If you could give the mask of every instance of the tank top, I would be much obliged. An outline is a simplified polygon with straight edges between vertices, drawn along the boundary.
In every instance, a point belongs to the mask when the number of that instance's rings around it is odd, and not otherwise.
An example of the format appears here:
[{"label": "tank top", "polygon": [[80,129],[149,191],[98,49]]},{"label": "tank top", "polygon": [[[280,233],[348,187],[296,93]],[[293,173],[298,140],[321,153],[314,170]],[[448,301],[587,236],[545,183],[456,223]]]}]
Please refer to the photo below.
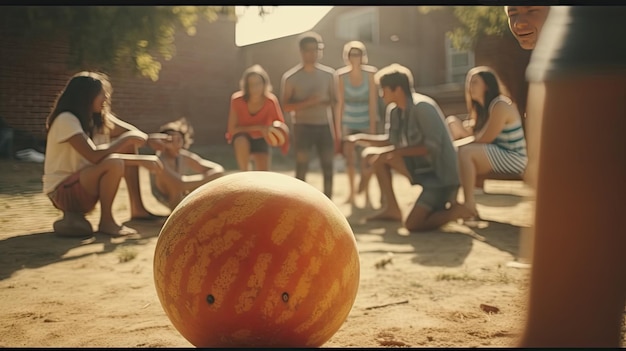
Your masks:
[{"label": "tank top", "polygon": [[[491,143],[494,144],[508,151],[517,153],[526,156],[526,142],[523,128],[520,117],[514,122],[504,126],[503,130],[500,133]],[[507,96],[500,95],[493,100],[492,101],[489,106],[489,114],[497,102],[502,101],[510,105],[513,103]]]},{"label": "tank top", "polygon": [[349,73],[345,74],[343,78],[344,82],[344,109],[342,117],[342,124],[348,128],[358,130],[364,130],[370,128],[369,103],[369,81],[365,71],[361,71],[362,77],[362,83],[358,86],[353,86],[350,81]]}]

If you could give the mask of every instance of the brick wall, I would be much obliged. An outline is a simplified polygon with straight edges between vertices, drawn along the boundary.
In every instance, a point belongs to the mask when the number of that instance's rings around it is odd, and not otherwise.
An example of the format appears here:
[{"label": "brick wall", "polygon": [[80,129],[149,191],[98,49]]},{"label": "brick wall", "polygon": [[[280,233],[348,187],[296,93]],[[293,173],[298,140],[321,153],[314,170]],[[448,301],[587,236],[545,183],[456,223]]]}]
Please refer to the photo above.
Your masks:
[{"label": "brick wall", "polygon": [[[162,123],[185,115],[195,128],[195,143],[199,145],[225,144],[224,135],[226,128],[230,94],[237,89],[237,82],[240,72],[237,51],[234,41],[235,23],[224,18],[212,23],[204,21],[198,24],[197,35],[190,37],[183,33],[178,33],[175,38],[176,54],[172,60],[163,62],[158,82],[153,82],[149,79],[121,72],[108,72],[114,89],[112,109],[119,117],[147,132],[155,132]],[[14,128],[26,130],[40,137],[45,137],[45,120],[59,91],[63,88],[70,76],[82,69],[69,69],[66,63],[70,56],[67,40],[61,37],[51,40],[24,39],[18,36],[19,28],[0,25],[0,115]]]},{"label": "brick wall", "polygon": [[[378,43],[365,43],[368,51],[369,64],[379,68],[395,63],[408,67],[415,76],[416,90],[422,91],[421,87],[425,87],[445,83],[445,49],[444,44],[445,32],[453,26],[455,19],[447,11],[434,11],[427,16],[420,14],[415,6],[379,6],[378,10],[380,27],[379,31],[380,37]],[[241,61],[244,67],[257,63],[264,67],[270,76],[276,94],[280,95],[280,81],[283,73],[301,61],[297,45],[298,35],[294,35],[248,46],[241,47]],[[323,56],[319,62],[336,69],[345,65],[342,58],[343,47],[347,41],[337,37],[337,20],[341,14],[359,7],[353,6],[341,6],[333,8],[313,29],[322,36],[324,43]],[[445,114],[454,114],[465,113],[465,105],[462,91],[451,94],[437,91],[430,96],[438,100]],[[400,39],[397,43],[390,40],[391,35],[397,35]],[[428,94],[432,92],[426,89]]]},{"label": "brick wall", "polygon": [[[226,129],[230,95],[237,89],[241,73],[247,67],[256,63],[260,64],[268,71],[277,95],[280,95],[280,81],[282,74],[300,61],[297,45],[297,35],[239,48],[234,45],[235,23],[222,18],[215,23],[201,22],[194,37],[179,32],[175,40],[177,51],[172,61],[163,62],[158,82],[120,72],[109,72],[113,87],[113,111],[123,119],[148,132],[155,132],[162,123],[186,115],[196,130],[195,145],[225,144],[224,133]],[[45,119],[58,93],[71,75],[80,70],[66,67],[70,57],[68,41],[61,37],[55,40],[19,39],[19,27],[0,23],[0,115],[14,127],[28,131],[40,137],[45,137]],[[433,12],[427,16],[408,11],[406,7],[379,7],[381,25],[390,21],[400,25],[406,31],[396,31],[382,25],[379,45],[368,44],[370,64],[380,67],[396,62],[407,66],[415,73],[417,90],[431,94],[440,104],[446,114],[466,114],[462,92],[439,92],[428,88],[445,82],[444,32],[453,24],[449,14]],[[525,108],[527,86],[524,77],[524,71],[531,53],[522,49],[508,32],[503,38],[486,38],[480,41],[476,49],[476,64],[493,66],[512,92],[522,112]],[[324,55],[320,62],[334,68],[342,66],[341,52],[345,41],[335,37],[336,15],[350,8],[336,7],[314,28],[323,36],[325,43]],[[392,34],[399,34],[400,42],[392,43],[388,37]],[[405,40],[415,41],[415,45],[406,45]],[[414,26],[418,34],[411,34],[410,29]]]},{"label": "brick wall", "polygon": [[502,81],[509,89],[515,100],[522,116],[526,108],[526,104],[528,85],[525,78],[525,70],[529,62],[531,51],[521,49],[515,38],[508,31],[501,37],[486,37],[479,41],[475,50],[476,56],[475,62],[477,66],[483,65],[492,67],[497,73]]}]

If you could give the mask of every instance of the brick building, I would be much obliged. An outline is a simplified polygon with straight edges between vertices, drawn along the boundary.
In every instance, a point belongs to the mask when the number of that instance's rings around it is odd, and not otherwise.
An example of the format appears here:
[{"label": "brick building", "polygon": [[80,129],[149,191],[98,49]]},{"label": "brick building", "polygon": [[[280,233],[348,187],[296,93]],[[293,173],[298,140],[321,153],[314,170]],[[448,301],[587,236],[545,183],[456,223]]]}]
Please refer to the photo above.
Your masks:
[{"label": "brick building", "polygon": [[[276,95],[280,94],[280,80],[283,73],[299,62],[296,35],[240,47],[235,46],[235,22],[221,18],[212,24],[205,21],[198,24],[196,36],[191,37],[181,32],[176,35],[176,54],[172,60],[163,62],[158,82],[120,72],[110,74],[113,87],[113,111],[123,119],[148,132],[156,131],[160,124],[183,115],[190,120],[196,132],[195,145],[225,145],[224,133],[226,129],[230,95],[237,89],[241,71],[255,63],[261,64],[269,73]],[[523,108],[525,101],[524,69],[530,54],[520,48],[508,32],[501,38],[486,38],[479,42],[474,52],[459,52],[452,48],[444,33],[456,26],[456,20],[449,9],[422,14],[415,6],[340,6],[333,9],[312,29],[324,37],[325,48],[321,63],[336,68],[343,66],[341,54],[344,43],[350,40],[362,40],[368,48],[370,64],[380,67],[396,62],[409,67],[415,75],[416,90],[434,96],[446,114],[466,114],[463,93],[464,75],[474,65],[490,65],[498,71]],[[45,119],[58,93],[70,76],[78,71],[67,66],[70,55],[67,40],[61,37],[54,40],[20,39],[18,26],[0,23],[0,115],[14,128],[21,129],[45,138]]]}]

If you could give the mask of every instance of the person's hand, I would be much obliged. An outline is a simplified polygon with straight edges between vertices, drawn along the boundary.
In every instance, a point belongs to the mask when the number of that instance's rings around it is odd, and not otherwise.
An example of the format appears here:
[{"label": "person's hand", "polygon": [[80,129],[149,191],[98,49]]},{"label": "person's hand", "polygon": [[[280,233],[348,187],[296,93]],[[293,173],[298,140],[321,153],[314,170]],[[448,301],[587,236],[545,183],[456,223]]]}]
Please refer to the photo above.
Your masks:
[{"label": "person's hand", "polygon": [[379,156],[388,161],[390,161],[396,156],[395,152],[391,151],[385,151]]},{"label": "person's hand", "polygon": [[159,141],[164,142],[171,142],[172,140],[172,136],[166,133],[152,133],[148,135],[148,139],[151,140]]},{"label": "person's hand", "polygon": [[319,95],[318,94],[314,94],[314,95],[308,98],[307,101],[310,106],[314,106],[319,104],[321,103],[321,99]]},{"label": "person's hand", "polygon": [[343,154],[343,140],[339,137],[335,137],[334,140],[334,146],[335,154]]},{"label": "person's hand", "polygon": [[127,139],[130,144],[136,147],[141,147],[145,145],[146,144],[146,140],[142,138],[134,136],[131,136]]},{"label": "person's hand", "polygon": [[376,162],[380,160],[388,160],[394,157],[395,155],[394,153],[395,149],[392,145],[383,146],[379,147],[375,146],[370,146],[365,148],[362,153],[362,157],[366,159],[366,164],[372,165]]},{"label": "person's hand", "polygon": [[125,141],[130,144],[136,147],[140,147],[146,144],[148,138],[147,134],[140,131],[136,131],[134,130],[125,133]]},{"label": "person's hand", "polygon": [[346,137],[346,141],[352,143],[357,143],[359,141],[359,137],[357,135],[353,134]]},{"label": "person's hand", "polygon": [[262,128],[261,127],[261,132],[263,136],[263,138],[267,140],[267,135],[268,137],[269,130],[271,126],[266,126]]}]

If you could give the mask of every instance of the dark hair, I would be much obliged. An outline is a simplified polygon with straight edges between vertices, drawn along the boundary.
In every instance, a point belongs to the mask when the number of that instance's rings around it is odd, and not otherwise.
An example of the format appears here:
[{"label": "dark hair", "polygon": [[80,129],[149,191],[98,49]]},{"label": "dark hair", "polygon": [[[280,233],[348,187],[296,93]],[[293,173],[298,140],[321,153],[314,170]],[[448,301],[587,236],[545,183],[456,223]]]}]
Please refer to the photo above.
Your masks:
[{"label": "dark hair", "polygon": [[374,77],[375,81],[381,88],[388,87],[394,90],[399,87],[403,90],[407,97],[411,97],[414,91],[412,74],[409,69],[401,65],[394,63],[379,70]]},{"label": "dark hair", "polygon": [[240,88],[243,93],[243,97],[244,101],[248,101],[249,97],[249,93],[248,78],[252,75],[257,75],[261,77],[265,86],[265,94],[272,92],[272,87],[269,76],[265,70],[260,65],[256,64],[247,69],[243,72],[242,77],[240,81]]},{"label": "dark hair", "polygon": [[[46,119],[46,128],[48,130],[58,115],[64,112],[69,112],[75,115],[79,119],[83,131],[91,137],[93,134],[94,129],[103,129],[110,128],[110,122],[107,121],[106,116],[109,112],[110,106],[110,99],[112,90],[106,75],[94,72],[83,71],[76,74],[70,79],[55,101],[53,109]],[[92,106],[95,99],[104,89],[106,98],[104,106],[102,111],[98,113],[92,112]]]},{"label": "dark hair", "polygon": [[[474,130],[477,131],[481,130],[487,122],[489,118],[489,107],[491,103],[497,96],[501,95],[501,84],[497,75],[492,69],[486,66],[479,66],[470,70],[467,75],[466,82],[466,99],[470,116],[473,114],[476,119]],[[469,85],[471,78],[475,75],[479,75],[484,82],[487,88],[484,95],[484,105],[482,105],[475,100],[472,99],[469,90]]]},{"label": "dark hair", "polygon": [[323,49],[322,39],[320,35],[314,32],[306,32],[299,37],[299,46],[300,50],[304,49],[304,46],[310,43],[314,43],[317,44],[319,50]]},{"label": "dark hair", "polygon": [[349,58],[349,54],[353,49],[361,51],[361,64],[366,65],[368,62],[368,58],[367,51],[365,46],[362,42],[358,41],[350,41],[344,45],[342,57],[345,64],[348,65],[350,64]]},{"label": "dark hair", "polygon": [[192,126],[190,125],[185,117],[182,117],[177,120],[167,123],[161,126],[159,130],[160,133],[176,132],[180,133],[183,137],[183,148],[188,149],[193,142],[193,135],[194,131]]}]

